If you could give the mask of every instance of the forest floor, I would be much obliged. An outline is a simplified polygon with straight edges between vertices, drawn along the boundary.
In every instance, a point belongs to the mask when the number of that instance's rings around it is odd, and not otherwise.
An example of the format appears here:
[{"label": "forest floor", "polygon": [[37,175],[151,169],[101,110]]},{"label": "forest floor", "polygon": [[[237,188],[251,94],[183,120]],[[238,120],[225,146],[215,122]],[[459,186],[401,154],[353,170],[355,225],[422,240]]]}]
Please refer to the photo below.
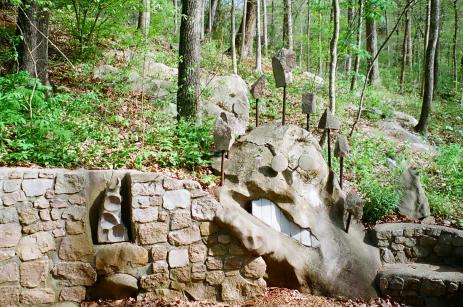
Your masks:
[{"label": "forest floor", "polygon": [[393,307],[406,306],[399,303],[394,302],[388,299],[379,298],[366,301],[359,299],[340,299],[304,294],[296,290],[285,289],[281,288],[268,288],[263,296],[251,301],[232,303],[191,302],[180,300],[171,301],[169,302],[161,299],[156,301],[138,301],[133,299],[110,301],[85,302],[81,303],[81,307],[152,307],[156,306],[169,307],[185,306],[198,307],[206,307],[219,306],[223,307],[232,306],[245,306],[250,307],[254,306],[265,307],[290,306],[325,307],[386,307],[390,306]]}]

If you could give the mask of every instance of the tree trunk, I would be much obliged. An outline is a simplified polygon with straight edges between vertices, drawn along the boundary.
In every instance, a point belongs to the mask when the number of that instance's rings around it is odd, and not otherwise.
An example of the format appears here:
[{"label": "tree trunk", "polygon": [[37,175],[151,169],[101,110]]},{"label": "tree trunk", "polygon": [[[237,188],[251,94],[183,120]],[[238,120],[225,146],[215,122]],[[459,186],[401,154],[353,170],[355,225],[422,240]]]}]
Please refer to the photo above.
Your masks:
[{"label": "tree trunk", "polygon": [[200,54],[201,16],[201,4],[202,0],[182,0],[182,14],[180,30],[179,53],[178,81],[177,102],[178,119],[183,118],[190,118],[196,116],[197,107],[200,91]]},{"label": "tree trunk", "polygon": [[459,29],[458,28],[459,17],[458,6],[458,0],[454,0],[453,2],[454,14],[454,30],[452,44],[452,66],[453,70],[452,71],[454,84],[455,86],[455,91],[457,90],[458,84],[458,73],[457,52],[457,38]]},{"label": "tree trunk", "polygon": [[310,42],[311,22],[311,0],[307,0],[307,26],[306,30],[307,40],[307,44],[306,49],[307,47],[306,54],[306,70],[309,71],[310,71]]},{"label": "tree trunk", "polygon": [[337,57],[337,46],[339,35],[339,25],[340,13],[339,0],[332,0],[333,16],[333,32],[332,37],[330,43],[330,60],[329,83],[329,107],[332,113],[335,114],[336,100],[336,79]]},{"label": "tree trunk", "polygon": [[401,94],[403,91],[405,80],[405,75],[406,67],[410,65],[410,60],[411,56],[410,54],[411,50],[408,48],[410,48],[409,43],[411,35],[411,10],[410,8],[406,11],[405,15],[404,28],[404,32],[402,48],[402,56],[400,76],[400,90]]},{"label": "tree trunk", "polygon": [[348,35],[349,45],[347,49],[348,50],[347,52],[345,64],[345,71],[347,76],[351,75],[352,65],[352,57],[350,44],[352,35],[353,34],[354,20],[354,0],[348,0],[348,7],[347,14],[348,22]]},{"label": "tree trunk", "polygon": [[[205,36],[205,4],[206,0],[199,0],[200,2],[200,40],[203,40]],[[185,0],[182,0],[182,4],[183,2]]]},{"label": "tree trunk", "polygon": [[[426,10],[426,21],[424,39],[424,48],[423,52],[424,56],[424,61],[425,61],[428,43],[429,41],[430,22],[431,6],[431,0],[428,0]],[[423,62],[423,68],[421,84],[421,96],[424,96],[424,91],[425,73],[425,65]]]},{"label": "tree trunk", "polygon": [[266,58],[268,55],[268,30],[267,11],[267,0],[262,0],[263,2],[263,27],[264,45],[264,52]]},{"label": "tree trunk", "polygon": [[208,23],[207,34],[211,34],[214,28],[214,24],[216,19],[217,11],[217,9],[219,5],[220,0],[210,0],[209,10],[208,19]]},{"label": "tree trunk", "polygon": [[463,54],[462,56],[460,65],[461,67],[461,72],[460,72],[462,77],[461,84],[461,97],[460,104],[462,108],[463,106]]},{"label": "tree trunk", "polygon": [[233,73],[237,74],[237,67],[236,48],[235,42],[236,40],[235,30],[236,11],[236,7],[235,0],[232,0],[231,20],[231,45],[232,53]]},{"label": "tree trunk", "polygon": [[143,8],[139,13],[138,25],[138,29],[142,32],[145,37],[147,37],[149,33],[150,19],[151,19],[150,12],[150,0],[143,0]]},{"label": "tree trunk", "polygon": [[319,31],[318,40],[319,52],[319,56],[318,61],[319,59],[318,75],[321,77],[323,73],[323,67],[322,48],[322,32],[321,30],[323,22],[321,9],[319,12]]},{"label": "tree trunk", "polygon": [[274,1],[276,0],[272,0],[271,5],[271,30],[270,28],[271,35],[271,39],[273,45],[275,41],[275,6]]},{"label": "tree trunk", "polygon": [[262,73],[262,59],[261,54],[262,56],[261,43],[261,26],[260,22],[261,16],[261,7],[260,9],[261,0],[256,0],[257,6],[257,12],[256,33],[256,70],[259,74]]},{"label": "tree trunk", "polygon": [[439,27],[440,0],[431,0],[429,39],[427,46],[425,62],[425,70],[424,91],[422,107],[420,118],[418,123],[416,127],[415,126],[415,131],[426,134],[428,130],[428,124],[430,115],[433,96],[434,78],[434,65],[435,55],[438,37]]},{"label": "tree trunk", "polygon": [[369,79],[369,83],[374,85],[380,83],[380,77],[378,59],[371,63],[371,59],[373,59],[377,52],[377,38],[376,21],[371,18],[366,18],[366,35],[367,49],[370,55],[370,65],[372,65],[371,71],[368,77]]},{"label": "tree trunk", "polygon": [[361,39],[362,37],[363,12],[363,0],[358,0],[358,9],[357,34],[357,40],[356,44],[357,48],[357,53],[355,57],[354,66],[354,72],[352,77],[351,82],[350,90],[353,91],[355,88],[356,81],[360,66],[360,57],[358,53],[358,50],[360,50],[362,43]]},{"label": "tree trunk", "polygon": [[[389,35],[389,21],[387,11],[387,2],[386,5],[384,12],[385,20],[385,34],[387,38]],[[390,67],[391,61],[390,45],[390,41],[388,40],[386,48],[387,48],[387,66]]]},{"label": "tree trunk", "polygon": [[174,11],[174,32],[175,36],[177,34],[178,24],[178,5],[177,1],[179,0],[171,0],[173,1]]},{"label": "tree trunk", "polygon": [[433,84],[434,82],[433,90],[433,94],[434,98],[435,96],[438,91],[439,80],[439,76],[440,60],[439,61],[440,53],[440,44],[441,38],[440,27],[438,27],[437,42],[435,51],[434,62],[434,73]]},{"label": "tree trunk", "polygon": [[293,45],[293,31],[292,10],[292,0],[284,0],[284,14],[283,39],[285,48],[292,50],[294,46]]},{"label": "tree trunk", "polygon": [[245,14],[243,14],[243,18],[236,37],[236,45],[238,49],[239,45],[241,48],[240,55],[240,59],[243,60],[247,58],[250,52],[253,41],[254,33],[256,18],[256,0],[245,0]]},{"label": "tree trunk", "polygon": [[23,6],[20,7],[19,11],[17,24],[19,32],[23,38],[18,49],[19,65],[19,69],[27,71],[34,77],[40,79],[43,85],[48,85],[48,33],[49,11],[40,5],[35,1],[25,1]]}]

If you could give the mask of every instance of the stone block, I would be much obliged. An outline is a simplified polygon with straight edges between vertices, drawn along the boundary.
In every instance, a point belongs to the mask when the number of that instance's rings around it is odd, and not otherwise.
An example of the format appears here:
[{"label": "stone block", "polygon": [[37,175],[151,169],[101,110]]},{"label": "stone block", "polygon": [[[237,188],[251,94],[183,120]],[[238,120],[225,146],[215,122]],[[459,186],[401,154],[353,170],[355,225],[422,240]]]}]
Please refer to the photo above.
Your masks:
[{"label": "stone block", "polygon": [[85,225],[83,221],[77,221],[67,220],[65,226],[66,224],[65,228],[68,235],[74,235],[83,234],[85,231]]},{"label": "stone block", "polygon": [[0,209],[0,224],[2,224],[15,223],[19,221],[17,212],[16,208],[12,207],[13,208],[4,208],[4,207]]},{"label": "stone block", "polygon": [[217,232],[219,228],[218,228],[216,224],[212,222],[202,222],[200,225],[200,231],[202,236],[208,236],[212,234]]},{"label": "stone block", "polygon": [[252,84],[250,91],[254,99],[259,99],[265,95],[266,81],[265,75],[262,75],[257,81]]},{"label": "stone block", "polygon": [[31,305],[35,306],[43,304],[50,304],[55,302],[55,292],[50,288],[37,288],[33,289],[23,289],[20,294],[20,302],[25,305]]},{"label": "stone block", "polygon": [[425,278],[422,282],[421,287],[421,292],[420,290],[421,295],[428,296],[440,296],[445,295],[446,291],[446,287],[444,282],[442,280]]},{"label": "stone block", "polygon": [[192,266],[191,270],[193,273],[204,272],[206,271],[206,265],[205,265],[202,263],[193,263]]},{"label": "stone block", "polygon": [[15,192],[6,194],[5,193],[2,197],[4,207],[5,206],[11,206],[19,202],[26,201],[27,199],[25,196],[24,192],[20,191]]},{"label": "stone block", "polygon": [[219,257],[208,257],[206,260],[206,266],[208,270],[222,270],[223,268],[223,259]]},{"label": "stone block", "polygon": [[20,259],[24,261],[34,260],[42,257],[43,255],[37,243],[37,242],[36,238],[32,235],[30,236],[22,237],[18,244],[16,248],[16,252]]},{"label": "stone block", "polygon": [[430,252],[429,248],[421,246],[416,246],[412,248],[412,253],[414,256],[415,257],[423,258],[429,256]]},{"label": "stone block", "polygon": [[178,208],[189,208],[191,203],[190,195],[189,191],[185,189],[180,189],[182,190],[169,191],[165,192],[163,196],[163,207],[168,210],[172,210]]},{"label": "stone block", "polygon": [[39,217],[38,212],[34,207],[33,209],[32,204],[28,203],[26,203],[19,206],[18,205],[17,209],[19,217],[19,221],[20,221],[22,225],[29,225],[39,220]]},{"label": "stone block", "polygon": [[84,220],[87,214],[87,211],[85,207],[74,205],[73,205],[64,209],[62,214],[62,218],[67,220],[80,221]]},{"label": "stone block", "polygon": [[168,191],[175,190],[179,190],[183,188],[183,182],[180,180],[172,178],[167,177],[163,179],[163,185],[164,189]]},{"label": "stone block", "polygon": [[425,233],[430,236],[432,236],[436,237],[440,236],[441,232],[441,229],[436,227],[436,228],[433,227],[431,228],[426,229]]},{"label": "stone block", "polygon": [[168,261],[169,265],[171,268],[182,267],[187,266],[189,262],[188,249],[177,249],[169,251],[168,257]]},{"label": "stone block", "polygon": [[170,273],[170,278],[171,280],[181,282],[186,283],[190,282],[191,278],[191,272],[190,267],[186,266],[184,267],[171,269],[169,273]]},{"label": "stone block", "polygon": [[81,192],[85,186],[85,179],[82,175],[75,173],[65,173],[63,174],[58,174],[56,178],[55,191],[56,194],[73,194]]},{"label": "stone block", "polygon": [[211,221],[214,219],[217,208],[219,204],[216,200],[210,197],[201,197],[203,198],[198,198],[193,200],[192,205],[192,215],[193,219],[200,221]]},{"label": "stone block", "polygon": [[227,270],[237,270],[241,269],[242,265],[242,260],[244,259],[240,256],[229,256],[231,257],[226,257],[224,261],[224,269]]},{"label": "stone block", "polygon": [[380,251],[382,261],[386,263],[393,263],[395,262],[395,258],[393,253],[389,249],[385,248],[381,248]]},{"label": "stone block", "polygon": [[209,248],[208,254],[212,256],[223,256],[227,254],[228,253],[228,249],[227,246],[221,244],[217,244],[212,246]]},{"label": "stone block", "polygon": [[143,223],[148,223],[157,221],[158,217],[158,208],[156,207],[148,207],[150,208],[142,209],[133,209],[132,214],[132,219],[134,222]]},{"label": "stone block", "polygon": [[225,275],[223,271],[208,271],[210,272],[206,272],[206,282],[210,285],[218,285],[222,283],[225,278]]},{"label": "stone block", "polygon": [[86,292],[86,288],[81,286],[75,286],[73,287],[65,287],[61,290],[59,299],[61,300],[59,301],[66,301],[75,302],[79,303],[85,300]]},{"label": "stone block", "polygon": [[85,233],[80,235],[71,235],[64,237],[62,241],[60,246],[58,255],[62,260],[71,261],[76,261],[81,260],[85,261],[89,259],[93,254],[93,245],[91,241],[90,243],[90,239]]},{"label": "stone block", "polygon": [[52,233],[55,238],[62,237],[66,235],[66,233],[64,229],[56,229],[52,231]]},{"label": "stone block", "polygon": [[15,179],[17,180],[5,180],[3,183],[3,191],[6,193],[11,193],[19,191],[21,186],[21,182],[23,182],[19,179]]},{"label": "stone block", "polygon": [[39,210],[39,216],[42,221],[50,221],[51,219],[50,210],[46,209],[41,209],[43,210]]},{"label": "stone block", "polygon": [[164,246],[160,245],[156,245],[151,248],[151,257],[153,261],[164,260],[168,259],[167,258],[167,248]]},{"label": "stone block", "polygon": [[188,179],[184,179],[186,180],[182,180],[183,186],[185,189],[190,190],[199,190],[201,189],[201,185],[196,181]]},{"label": "stone block", "polygon": [[168,224],[161,222],[153,222],[155,223],[137,224],[136,227],[136,241],[143,245],[155,244],[158,243],[167,242]]},{"label": "stone block", "polygon": [[107,275],[117,273],[127,273],[132,268],[142,267],[148,263],[148,251],[142,247],[129,243],[123,242],[125,243],[116,243],[99,247],[99,248],[96,252],[96,266],[97,272],[101,275]]},{"label": "stone block", "polygon": [[36,171],[25,171],[23,175],[23,179],[34,179],[38,178],[38,172]]},{"label": "stone block", "polygon": [[193,283],[187,286],[185,290],[184,291],[196,301],[202,301],[206,300],[215,301],[217,298],[217,293],[215,288],[206,284],[199,282],[195,283]]},{"label": "stone block", "polygon": [[158,196],[162,194],[164,190],[161,183],[149,182],[151,183],[136,183],[132,184],[131,190],[131,194],[133,195],[148,196]]},{"label": "stone block", "polygon": [[2,286],[4,287],[0,287],[0,293],[2,293],[2,295],[0,295],[0,306],[19,306],[20,291],[20,287],[16,286]]},{"label": "stone block", "polygon": [[168,273],[169,271],[169,266],[167,262],[162,260],[160,261],[155,261],[152,265],[152,269],[153,273]]},{"label": "stone block", "polygon": [[0,248],[0,261],[2,261],[10,259],[13,257],[14,257],[16,252],[14,247],[10,248]]},{"label": "stone block", "polygon": [[172,230],[176,230],[185,228],[190,227],[193,225],[191,218],[191,214],[189,210],[176,210],[172,213],[170,221],[170,229]]},{"label": "stone block", "polygon": [[27,179],[22,182],[22,189],[27,197],[35,197],[44,195],[46,191],[53,188],[54,181],[50,179]]},{"label": "stone block", "polygon": [[195,225],[191,227],[178,230],[172,231],[168,234],[168,240],[170,244],[175,246],[188,245],[201,240],[201,238],[200,231],[198,226]]},{"label": "stone block", "polygon": [[402,290],[404,287],[404,282],[403,278],[402,278],[398,276],[393,276],[389,281],[389,287],[387,287],[391,290]]},{"label": "stone block", "polygon": [[8,282],[15,282],[19,280],[19,275],[18,264],[15,262],[11,262],[9,263],[0,265],[0,284],[2,284]]},{"label": "stone block", "polygon": [[245,277],[253,279],[258,279],[264,276],[266,269],[266,264],[262,257],[259,257],[252,259],[245,264],[241,271],[242,275]]},{"label": "stone block", "polygon": [[193,244],[195,245],[190,245],[189,250],[189,258],[192,263],[200,262],[204,262],[206,258],[207,254],[207,246],[203,244]]},{"label": "stone block", "polygon": [[62,215],[62,212],[64,212],[60,209],[55,208],[51,209],[50,213],[51,219],[55,221],[60,219]]},{"label": "stone block", "polygon": [[282,48],[276,55],[272,57],[272,68],[275,81],[277,87],[282,87],[292,83],[292,71],[296,65],[295,66],[296,60],[296,56],[294,51],[288,49]]},{"label": "stone block", "polygon": [[410,238],[414,236],[415,235],[415,231],[414,228],[406,228],[402,231],[404,231],[404,236],[408,238]]},{"label": "stone block", "polygon": [[20,282],[23,287],[32,288],[40,286],[44,286],[48,276],[49,270],[49,265],[48,260],[39,260],[37,261],[33,261],[21,263],[20,270]]},{"label": "stone block", "polygon": [[70,205],[69,204],[68,200],[57,198],[59,199],[55,199],[51,200],[51,207],[54,208],[66,208]]},{"label": "stone block", "polygon": [[89,263],[79,262],[59,262],[55,267],[53,273],[55,277],[62,280],[63,284],[71,286],[92,286],[95,282],[97,278],[97,273]]},{"label": "stone block", "polygon": [[169,277],[169,273],[167,272],[165,273],[156,273],[142,277],[141,281],[140,282],[141,288],[147,291],[154,291],[157,289],[162,288],[166,288],[168,287],[170,282]]}]

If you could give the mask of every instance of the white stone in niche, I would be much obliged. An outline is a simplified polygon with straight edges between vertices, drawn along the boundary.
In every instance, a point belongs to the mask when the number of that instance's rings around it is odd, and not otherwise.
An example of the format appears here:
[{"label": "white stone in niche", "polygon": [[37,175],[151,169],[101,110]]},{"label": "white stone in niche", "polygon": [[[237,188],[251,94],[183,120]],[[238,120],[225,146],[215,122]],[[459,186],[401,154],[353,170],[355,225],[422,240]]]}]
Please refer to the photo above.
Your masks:
[{"label": "white stone in niche", "polygon": [[305,229],[300,227],[294,223],[288,220],[280,208],[276,204],[271,201],[267,199],[258,199],[252,201],[252,214],[275,230],[284,234],[298,241],[302,244],[306,246],[312,246],[312,238],[311,233],[309,229]]}]

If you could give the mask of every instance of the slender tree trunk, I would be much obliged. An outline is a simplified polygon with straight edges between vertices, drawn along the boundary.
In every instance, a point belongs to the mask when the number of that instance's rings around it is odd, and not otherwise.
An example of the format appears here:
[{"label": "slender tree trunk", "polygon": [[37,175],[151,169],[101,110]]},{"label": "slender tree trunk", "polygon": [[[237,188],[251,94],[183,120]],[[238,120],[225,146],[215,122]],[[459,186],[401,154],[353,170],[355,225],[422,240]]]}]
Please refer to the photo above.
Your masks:
[{"label": "slender tree trunk", "polygon": [[455,91],[457,91],[458,85],[458,73],[457,52],[457,38],[459,29],[458,28],[459,17],[458,6],[458,0],[454,0],[453,2],[454,14],[454,30],[452,44],[452,68],[453,79],[455,87]]},{"label": "slender tree trunk", "polygon": [[257,5],[257,12],[256,33],[256,70],[258,73],[262,73],[262,57],[261,38],[261,21],[260,23],[261,17],[261,9],[260,5],[262,0],[258,0],[256,1]]},{"label": "slender tree trunk", "polygon": [[267,0],[262,0],[263,2],[263,27],[264,45],[264,53],[265,57],[268,57],[268,30],[267,11]]},{"label": "slender tree trunk", "polygon": [[460,104],[462,108],[463,106],[463,54],[462,56],[460,66],[461,67],[461,71],[460,73],[462,77],[461,80],[461,97]]},{"label": "slender tree trunk", "polygon": [[231,20],[231,45],[232,53],[233,73],[237,75],[237,64],[236,51],[236,47],[235,43],[236,39],[235,31],[236,31],[235,27],[236,15],[236,7],[235,0],[232,0]]},{"label": "slender tree trunk", "polygon": [[318,37],[319,55],[319,59],[318,75],[321,76],[322,76],[323,72],[323,64],[322,45],[322,31],[321,31],[323,23],[322,14],[321,9],[319,12],[319,33]]},{"label": "slender tree trunk", "polygon": [[180,30],[179,55],[178,80],[177,103],[178,119],[195,117],[200,93],[200,54],[201,16],[202,0],[182,0],[182,14]]},{"label": "slender tree trunk", "polygon": [[207,34],[209,34],[209,35],[213,32],[214,26],[216,19],[217,11],[219,4],[220,0],[210,0],[209,4],[208,23]]},{"label": "slender tree trunk", "polygon": [[437,42],[435,51],[434,62],[434,73],[433,84],[434,82],[433,89],[433,97],[434,95],[434,98],[438,91],[439,81],[440,57],[440,45],[441,37],[440,28],[439,26],[437,37]]},{"label": "slender tree trunk", "polygon": [[145,37],[147,37],[149,33],[150,19],[151,19],[150,10],[150,0],[143,0],[143,8],[141,12],[140,10],[138,24],[138,29],[142,32]]},{"label": "slender tree trunk", "polygon": [[[376,21],[370,18],[366,18],[366,35],[367,49],[370,55],[371,59],[373,59],[377,52],[377,36]],[[372,68],[370,73],[368,77],[369,79],[369,83],[374,85],[375,84],[380,84],[379,62],[376,58],[370,65],[372,64]]]},{"label": "slender tree trunk", "polygon": [[306,70],[309,71],[310,71],[310,55],[311,57],[310,51],[310,47],[311,43],[310,39],[311,29],[311,0],[307,0],[307,21],[306,36],[307,42],[306,49]]},{"label": "slender tree trunk", "polygon": [[[205,4],[206,0],[199,0],[200,2],[200,40],[203,40],[205,36]],[[181,0],[183,1],[185,0]]]},{"label": "slender tree trunk", "polygon": [[[430,23],[431,7],[431,0],[428,0],[426,10],[426,21],[424,39],[424,51],[423,49],[424,60],[425,62],[426,56],[427,48],[429,40]],[[421,96],[424,96],[424,89],[425,75],[425,71],[426,67],[424,62],[423,64],[423,69],[421,83]]]},{"label": "slender tree trunk", "polygon": [[175,36],[177,34],[178,24],[178,5],[177,1],[179,0],[171,0],[173,1],[174,11],[174,32]]},{"label": "slender tree trunk", "polygon": [[275,8],[274,1],[276,0],[272,0],[271,5],[271,37],[272,45],[274,45],[275,39]]},{"label": "slender tree trunk", "polygon": [[402,48],[402,56],[400,76],[400,90],[401,94],[403,91],[405,81],[405,77],[406,67],[410,65],[410,60],[411,56],[410,54],[411,50],[409,49],[410,47],[410,43],[409,43],[411,35],[411,9],[409,8],[406,13],[405,15],[404,28],[404,32]]},{"label": "slender tree trunk", "polygon": [[338,0],[332,0],[333,18],[333,32],[332,37],[330,43],[330,60],[329,83],[329,108],[334,115],[336,108],[336,79],[337,57],[337,46],[339,35],[339,31],[340,9]]},{"label": "slender tree trunk", "polygon": [[19,69],[27,71],[34,77],[40,79],[43,85],[48,85],[48,33],[49,11],[40,5],[35,1],[25,1],[23,6],[20,7],[18,14],[18,23],[17,21],[18,30],[22,37],[22,40],[18,49],[18,55]]},{"label": "slender tree trunk", "polygon": [[[387,38],[389,34],[389,22],[387,10],[387,4],[386,2],[386,7],[384,11],[385,21],[385,34]],[[390,67],[391,61],[390,43],[389,40],[388,40],[386,48],[387,48],[387,66]]]},{"label": "slender tree trunk", "polygon": [[250,53],[253,42],[254,33],[256,20],[257,19],[256,0],[246,0],[247,5],[246,6],[246,14],[244,14],[236,39],[236,45],[241,47],[240,57],[240,61],[246,59]]},{"label": "slender tree trunk", "polygon": [[350,44],[352,36],[353,36],[354,20],[354,0],[348,0],[348,8],[347,12],[348,26],[348,37],[349,43],[347,55],[346,54],[345,69],[346,74],[348,77],[351,73],[352,67],[352,57]]},{"label": "slender tree trunk", "polygon": [[[362,37],[363,15],[363,0],[358,0],[358,9],[357,34],[357,43],[356,41],[357,50],[360,50],[362,43]],[[355,57],[353,76],[352,76],[350,89],[352,92],[355,88],[356,81],[360,66],[360,57],[358,53],[358,51]]]},{"label": "slender tree trunk", "polygon": [[293,41],[293,31],[292,10],[292,0],[284,0],[284,19],[283,36],[284,44],[285,48],[292,50],[294,48]]},{"label": "slender tree trunk", "polygon": [[420,118],[418,124],[415,128],[415,131],[422,133],[427,133],[430,114],[433,96],[434,78],[434,63],[438,37],[439,30],[440,6],[440,0],[431,0],[431,6],[429,38],[428,44],[426,52],[425,67],[425,79],[423,101],[421,113]]}]

